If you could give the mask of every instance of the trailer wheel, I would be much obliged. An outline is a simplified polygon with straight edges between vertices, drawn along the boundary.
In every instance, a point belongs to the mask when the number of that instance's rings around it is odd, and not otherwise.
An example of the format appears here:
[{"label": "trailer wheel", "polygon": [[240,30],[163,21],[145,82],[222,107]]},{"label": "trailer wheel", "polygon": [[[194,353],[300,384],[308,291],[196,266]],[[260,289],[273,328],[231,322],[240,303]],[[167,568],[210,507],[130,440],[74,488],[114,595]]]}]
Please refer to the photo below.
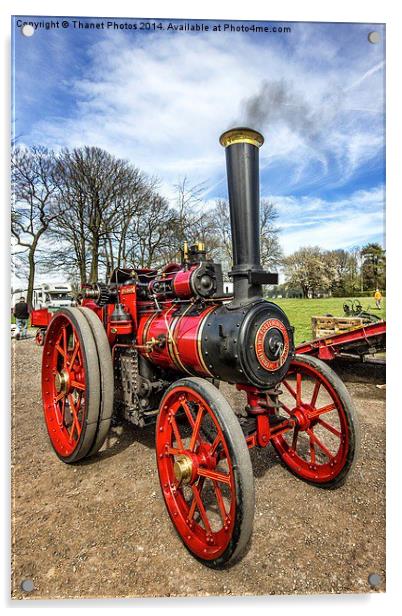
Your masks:
[{"label": "trailer wheel", "polygon": [[92,331],[97,349],[100,373],[101,395],[98,425],[95,439],[88,456],[96,454],[103,444],[109,431],[113,412],[114,390],[114,374],[112,357],[109,343],[105,329],[100,319],[90,308],[80,307],[79,309],[86,319]]},{"label": "trailer wheel", "polygon": [[359,435],[357,415],[352,399],[344,384],[330,367],[315,357],[299,355],[292,362],[286,378],[282,381],[283,393],[279,399],[282,408],[294,421],[293,429],[270,439],[285,466],[299,478],[323,488],[337,488],[343,484],[355,461],[359,445]]},{"label": "trailer wheel", "polygon": [[37,330],[35,338],[35,341],[38,346],[43,346],[44,344],[46,334],[46,330],[42,328],[41,328]]},{"label": "trailer wheel", "polygon": [[[156,430],[156,449],[159,478],[166,506],[174,526],[184,544],[193,556],[209,567],[222,568],[234,564],[243,554],[248,544],[252,531],[254,512],[254,480],[249,452],[239,423],[232,409],[219,390],[206,380],[196,377],[181,379],[172,384],[161,401]],[[186,423],[176,421],[176,413],[184,413],[187,419]]]},{"label": "trailer wheel", "polygon": [[42,363],[42,393],[45,421],[51,443],[58,457],[65,463],[75,462],[89,455],[96,437],[101,407],[101,378],[97,348],[91,328],[87,320],[78,308],[64,308],[57,312],[50,322],[45,339]]}]

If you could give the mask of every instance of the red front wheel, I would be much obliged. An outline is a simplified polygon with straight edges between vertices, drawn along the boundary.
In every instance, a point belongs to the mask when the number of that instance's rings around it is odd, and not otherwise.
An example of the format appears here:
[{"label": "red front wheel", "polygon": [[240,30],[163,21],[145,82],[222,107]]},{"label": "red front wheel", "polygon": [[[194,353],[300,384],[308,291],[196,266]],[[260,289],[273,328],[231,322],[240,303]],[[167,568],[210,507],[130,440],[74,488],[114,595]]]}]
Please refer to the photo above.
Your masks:
[{"label": "red front wheel", "polygon": [[161,402],[156,431],[156,454],[161,488],[170,517],[183,542],[192,555],[210,567],[220,568],[231,565],[242,556],[251,536],[254,512],[254,481],[250,458],[245,439],[235,414],[222,394],[211,383],[199,378],[182,378],[168,389]]},{"label": "red front wheel", "polygon": [[358,428],[356,411],[349,393],[343,383],[331,368],[321,361],[313,357],[301,355],[293,359],[288,373],[282,383],[282,394],[279,400],[283,411],[291,418],[293,429],[272,438],[272,442],[283,463],[293,474],[306,481],[327,488],[335,488],[341,486],[353,466],[358,448]]}]

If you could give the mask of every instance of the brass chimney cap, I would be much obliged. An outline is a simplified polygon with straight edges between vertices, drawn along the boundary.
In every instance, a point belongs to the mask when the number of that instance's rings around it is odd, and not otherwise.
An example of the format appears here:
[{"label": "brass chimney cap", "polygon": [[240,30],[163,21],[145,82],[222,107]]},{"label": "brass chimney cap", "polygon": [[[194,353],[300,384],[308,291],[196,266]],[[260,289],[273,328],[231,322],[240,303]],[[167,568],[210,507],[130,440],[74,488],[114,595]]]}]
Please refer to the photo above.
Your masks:
[{"label": "brass chimney cap", "polygon": [[261,147],[264,142],[264,138],[262,134],[255,130],[249,128],[243,127],[237,127],[224,132],[220,137],[219,141],[222,146],[226,148],[231,145],[238,143],[248,143],[257,147]]}]

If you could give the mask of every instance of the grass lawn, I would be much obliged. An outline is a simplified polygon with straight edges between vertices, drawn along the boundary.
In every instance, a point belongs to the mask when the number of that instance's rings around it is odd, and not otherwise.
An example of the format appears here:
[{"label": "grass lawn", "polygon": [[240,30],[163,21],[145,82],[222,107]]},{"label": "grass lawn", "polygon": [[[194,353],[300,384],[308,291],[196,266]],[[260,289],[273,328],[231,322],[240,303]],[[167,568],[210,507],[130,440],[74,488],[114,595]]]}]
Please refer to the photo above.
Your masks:
[{"label": "grass lawn", "polygon": [[[343,305],[348,298],[324,298],[322,299],[281,299],[269,300],[278,304],[286,313],[291,323],[295,328],[295,343],[298,344],[304,341],[308,341],[312,338],[311,325],[311,316],[322,316],[329,314],[339,317],[344,316]],[[369,297],[358,298],[364,310],[366,310],[385,319],[385,298],[383,298],[381,310],[375,309],[375,303],[374,298]]]},{"label": "grass lawn", "polygon": [[[323,316],[327,314],[340,317],[344,316],[343,305],[347,298],[324,298],[322,299],[281,299],[269,300],[278,304],[286,313],[291,323],[295,328],[295,343],[298,344],[304,341],[311,340],[312,336],[311,327],[311,316]],[[367,310],[385,319],[385,297],[382,301],[382,307],[379,312],[375,307],[375,302],[373,297],[364,297],[358,298],[364,310]],[[15,319],[13,315],[10,322],[15,323]]]}]

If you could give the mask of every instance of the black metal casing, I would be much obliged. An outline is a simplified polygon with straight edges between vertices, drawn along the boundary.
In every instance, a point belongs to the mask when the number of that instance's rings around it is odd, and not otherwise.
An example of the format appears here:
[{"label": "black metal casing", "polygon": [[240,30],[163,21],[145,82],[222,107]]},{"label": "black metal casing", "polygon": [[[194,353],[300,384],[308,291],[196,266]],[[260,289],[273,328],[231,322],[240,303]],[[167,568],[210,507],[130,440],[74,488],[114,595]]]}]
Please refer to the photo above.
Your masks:
[{"label": "black metal casing", "polygon": [[[203,330],[203,335],[201,343],[202,354],[209,369],[215,378],[231,383],[249,384],[264,390],[272,387],[283,379],[288,370],[290,361],[294,354],[293,335],[293,330],[284,312],[275,304],[259,298],[245,306],[233,309],[230,304],[220,306],[209,315]],[[276,319],[282,322],[285,326],[289,341],[289,353],[286,360],[280,368],[272,372],[265,370],[258,360],[255,345],[256,335],[259,328],[267,319]]]},{"label": "black metal casing", "polygon": [[[248,301],[262,296],[262,284],[278,284],[278,274],[266,272],[262,267],[260,260],[260,224],[259,169],[259,148],[264,141],[262,135],[249,129],[238,128],[228,131],[221,136],[220,143],[225,146],[232,241],[233,267],[228,276],[233,277],[234,289],[234,300],[232,307],[248,303]],[[241,139],[242,132],[247,135],[251,133],[257,140],[253,143]],[[230,142],[230,135],[239,136],[239,141]]]}]

